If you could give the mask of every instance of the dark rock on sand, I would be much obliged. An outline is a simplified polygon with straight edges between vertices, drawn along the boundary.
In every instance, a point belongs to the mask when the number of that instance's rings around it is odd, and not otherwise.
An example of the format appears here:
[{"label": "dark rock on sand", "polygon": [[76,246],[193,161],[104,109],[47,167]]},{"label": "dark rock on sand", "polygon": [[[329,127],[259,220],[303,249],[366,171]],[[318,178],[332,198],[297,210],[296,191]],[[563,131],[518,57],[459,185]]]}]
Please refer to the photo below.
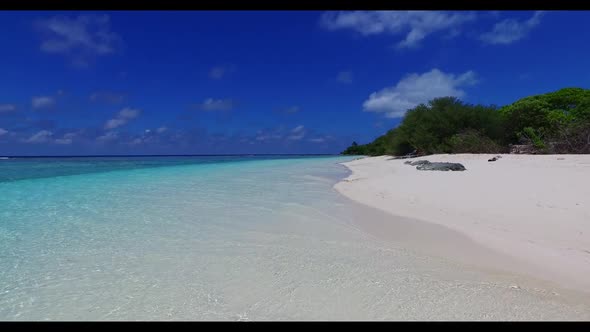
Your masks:
[{"label": "dark rock on sand", "polygon": [[413,166],[415,166],[429,164],[431,163],[427,160],[419,160],[417,161],[412,161],[414,162],[408,161],[407,161],[403,164],[407,164]]},{"label": "dark rock on sand", "polygon": [[424,163],[417,166],[416,169],[419,170],[423,170],[444,171],[463,171],[467,169],[461,164],[459,163],[431,162],[427,162],[429,163]]},{"label": "dark rock on sand", "polygon": [[493,162],[499,159],[496,158],[498,157],[494,157],[490,159],[488,159],[488,162]]}]

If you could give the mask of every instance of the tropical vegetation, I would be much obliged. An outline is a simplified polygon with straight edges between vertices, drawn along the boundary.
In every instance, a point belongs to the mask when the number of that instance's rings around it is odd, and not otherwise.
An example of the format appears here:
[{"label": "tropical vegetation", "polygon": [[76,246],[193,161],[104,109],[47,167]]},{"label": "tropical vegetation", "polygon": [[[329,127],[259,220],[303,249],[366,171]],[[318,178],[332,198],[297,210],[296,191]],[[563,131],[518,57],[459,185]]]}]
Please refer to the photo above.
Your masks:
[{"label": "tropical vegetation", "polygon": [[565,88],[554,92],[523,98],[509,105],[502,107],[468,104],[454,97],[445,97],[437,98],[408,110],[401,123],[370,143],[361,145],[355,142],[342,153],[352,155],[404,155],[412,153],[420,155],[443,153],[508,153],[512,145],[521,145],[530,146],[532,153],[590,153],[590,90],[579,88]]}]

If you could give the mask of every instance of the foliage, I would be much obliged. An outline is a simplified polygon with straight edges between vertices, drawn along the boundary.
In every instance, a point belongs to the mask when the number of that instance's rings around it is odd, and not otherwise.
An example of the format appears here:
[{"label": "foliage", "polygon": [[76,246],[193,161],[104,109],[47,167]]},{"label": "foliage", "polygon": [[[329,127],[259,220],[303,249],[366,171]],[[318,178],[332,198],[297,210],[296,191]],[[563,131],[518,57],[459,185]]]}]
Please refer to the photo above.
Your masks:
[{"label": "foliage", "polygon": [[355,142],[342,153],[342,154],[347,155],[368,155],[372,156],[379,155],[392,154],[392,147],[393,137],[395,133],[395,129],[392,129],[385,134],[381,136],[376,139],[371,143],[363,145],[359,145]]},{"label": "foliage", "polygon": [[537,149],[542,151],[546,149],[546,145],[542,138],[543,136],[542,132],[543,128],[536,130],[532,127],[525,127],[521,132],[517,133],[519,140],[523,143],[527,144],[531,144]]},{"label": "foliage", "polygon": [[503,153],[507,152],[507,148],[478,131],[470,129],[455,135],[450,138],[449,143],[452,153]]},{"label": "foliage", "polygon": [[408,110],[400,125],[368,144],[362,145],[352,145],[342,154],[381,155],[386,154],[404,155],[415,151],[419,154],[448,153],[494,153],[507,152],[509,144],[532,144],[538,152],[553,153],[590,153],[590,90],[578,88],[566,88],[553,92],[524,98],[498,109],[494,106],[474,105],[467,104],[454,97],[437,98]]},{"label": "foliage", "polygon": [[[508,134],[507,139],[512,142],[518,142],[522,140],[530,140],[534,146],[540,149],[548,149],[547,142],[551,142],[551,145],[567,145],[570,136],[575,135],[585,127],[590,121],[590,90],[578,88],[566,88],[553,92],[524,98],[504,107],[499,110],[506,124]],[[569,152],[575,153],[585,148],[583,142],[579,142],[582,146],[571,145]]]}]

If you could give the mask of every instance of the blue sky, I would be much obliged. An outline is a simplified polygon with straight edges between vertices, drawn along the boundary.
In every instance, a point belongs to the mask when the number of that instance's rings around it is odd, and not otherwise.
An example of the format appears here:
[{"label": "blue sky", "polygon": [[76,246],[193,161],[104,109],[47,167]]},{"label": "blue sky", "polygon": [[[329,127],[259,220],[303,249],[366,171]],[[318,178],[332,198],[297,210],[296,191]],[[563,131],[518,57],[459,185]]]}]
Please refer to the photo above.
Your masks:
[{"label": "blue sky", "polygon": [[590,83],[590,14],[583,12],[492,12],[488,11],[466,12],[369,12],[361,11],[327,12],[308,11],[146,12],[7,12],[0,12],[0,38],[2,42],[2,88],[0,92],[0,155],[308,153],[338,153],[352,142],[366,143],[399,123],[406,109],[438,96],[453,95],[471,103],[504,105],[525,96],[573,86],[586,88]]}]

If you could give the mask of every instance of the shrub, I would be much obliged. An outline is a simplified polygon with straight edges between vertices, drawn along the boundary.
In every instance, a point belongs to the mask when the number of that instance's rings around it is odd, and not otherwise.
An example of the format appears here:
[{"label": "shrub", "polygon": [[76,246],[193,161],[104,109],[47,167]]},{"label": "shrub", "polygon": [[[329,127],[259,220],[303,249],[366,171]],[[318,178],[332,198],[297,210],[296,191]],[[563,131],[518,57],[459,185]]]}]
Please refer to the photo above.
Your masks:
[{"label": "shrub", "polygon": [[353,152],[371,155],[388,154],[403,155],[415,151],[419,154],[474,152],[496,153],[508,150],[509,144],[531,144],[538,152],[549,153],[590,153],[590,90],[578,88],[566,88],[553,92],[524,98],[498,109],[494,106],[473,105],[467,104],[454,97],[437,98],[408,110],[403,120],[398,127],[389,131],[369,144],[349,147],[345,152],[349,154]]},{"label": "shrub", "polygon": [[532,144],[534,148],[535,148],[541,151],[546,150],[546,145],[542,138],[542,129],[536,130],[531,127],[525,127],[518,135],[521,141],[526,144]]},{"label": "shrub", "polygon": [[453,136],[449,139],[449,144],[450,150],[454,153],[502,153],[507,152],[507,149],[490,138],[475,130],[467,130]]}]

